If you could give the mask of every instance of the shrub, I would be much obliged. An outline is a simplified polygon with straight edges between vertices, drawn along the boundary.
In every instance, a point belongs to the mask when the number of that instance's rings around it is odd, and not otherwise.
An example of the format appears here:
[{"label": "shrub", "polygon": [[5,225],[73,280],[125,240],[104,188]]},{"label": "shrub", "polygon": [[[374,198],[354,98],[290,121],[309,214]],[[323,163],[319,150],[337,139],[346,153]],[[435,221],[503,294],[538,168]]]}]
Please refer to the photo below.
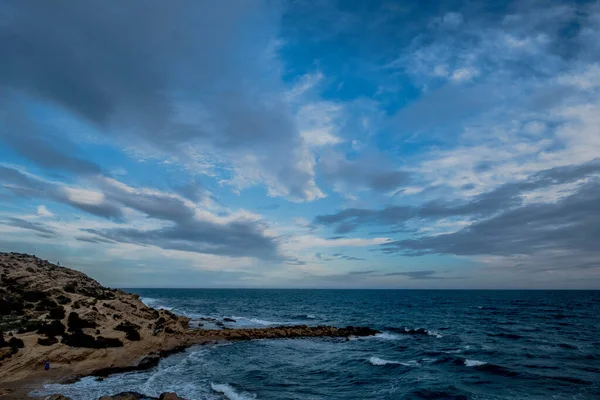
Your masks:
[{"label": "shrub", "polygon": [[117,338],[105,338],[101,336],[95,338],[82,332],[76,332],[72,334],[65,334],[61,342],[69,346],[74,347],[94,348],[121,347],[123,346],[123,342]]},{"label": "shrub", "polygon": [[33,302],[37,302],[47,298],[47,294],[45,292],[39,291],[25,291],[23,294],[23,298],[27,301]]},{"label": "shrub", "polygon": [[41,325],[37,332],[37,333],[46,335],[47,337],[54,336],[59,336],[64,334],[66,329],[64,325],[58,320],[52,320],[54,321]]},{"label": "shrub", "polygon": [[73,282],[66,284],[63,289],[64,289],[65,292],[70,293],[76,293],[76,289],[77,283]]},{"label": "shrub", "polygon": [[60,306],[59,307],[53,308],[51,309],[49,314],[47,318],[49,319],[53,319],[58,320],[63,319],[65,316],[65,311],[64,307]]},{"label": "shrub", "polygon": [[72,347],[96,348],[96,341],[94,337],[86,334],[80,331],[69,334],[64,334],[62,338],[61,343],[65,344]]},{"label": "shrub", "polygon": [[46,338],[38,338],[37,343],[43,346],[50,346],[59,342],[57,338],[53,336],[50,336]]},{"label": "shrub", "polygon": [[24,343],[21,339],[14,337],[13,337],[8,341],[8,345],[12,348],[22,348],[24,347]]},{"label": "shrub", "polygon": [[95,322],[82,319],[79,316],[76,312],[70,312],[68,319],[68,323],[69,331],[73,332],[78,331],[84,328],[95,328],[98,326]]},{"label": "shrub", "polygon": [[59,304],[64,305],[70,303],[72,300],[68,297],[63,295],[59,295],[56,299],[56,300]]},{"label": "shrub", "polygon": [[32,332],[38,330],[42,325],[41,321],[35,320],[31,320],[33,321],[28,321],[24,322],[18,330],[17,333],[21,334],[23,333]]}]

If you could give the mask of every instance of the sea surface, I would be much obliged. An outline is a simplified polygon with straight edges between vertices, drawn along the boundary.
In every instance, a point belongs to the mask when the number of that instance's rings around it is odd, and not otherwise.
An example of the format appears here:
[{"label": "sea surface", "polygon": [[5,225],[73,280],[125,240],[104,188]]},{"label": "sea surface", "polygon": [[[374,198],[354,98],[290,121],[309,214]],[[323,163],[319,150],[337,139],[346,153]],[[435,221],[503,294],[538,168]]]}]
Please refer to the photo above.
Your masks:
[{"label": "sea surface", "polygon": [[181,396],[191,399],[551,399],[600,399],[600,291],[483,291],[377,290],[306,290],[130,289],[142,296],[142,300],[153,307],[163,307],[192,318],[192,323],[196,325],[201,317],[232,318],[238,322],[226,324],[232,327],[262,327],[289,324],[365,325],[382,330],[382,334],[372,337],[347,340],[330,338],[259,340],[212,346],[197,346],[163,360],[157,368],[148,371],[114,375],[100,382],[89,377],[70,385],[50,384],[37,394],[63,393],[77,400],[88,400],[123,391],[132,390],[155,396],[166,391],[175,391]]}]

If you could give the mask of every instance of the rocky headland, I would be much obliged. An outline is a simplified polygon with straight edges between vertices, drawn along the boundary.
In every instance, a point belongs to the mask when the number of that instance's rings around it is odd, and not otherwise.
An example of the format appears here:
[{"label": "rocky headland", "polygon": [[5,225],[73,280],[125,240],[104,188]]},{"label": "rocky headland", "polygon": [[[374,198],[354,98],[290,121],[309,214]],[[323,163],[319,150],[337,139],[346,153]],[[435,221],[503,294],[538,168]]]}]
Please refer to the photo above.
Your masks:
[{"label": "rocky headland", "polygon": [[[299,326],[285,326],[255,329],[191,329],[189,318],[177,315],[167,310],[156,310],[144,304],[138,295],[104,287],[81,272],[56,265],[31,255],[15,253],[0,253],[0,398],[28,399],[27,393],[49,382],[70,382],[89,375],[106,376],[115,373],[154,368],[161,358],[195,344],[208,344],[226,340],[245,340],[271,338],[367,336],[377,334],[376,330],[364,327]],[[150,397],[134,393],[122,393],[101,399],[129,400]],[[159,399],[180,399],[174,393],[164,393]],[[57,395],[53,400],[66,399]],[[47,362],[50,369],[44,369]]]}]

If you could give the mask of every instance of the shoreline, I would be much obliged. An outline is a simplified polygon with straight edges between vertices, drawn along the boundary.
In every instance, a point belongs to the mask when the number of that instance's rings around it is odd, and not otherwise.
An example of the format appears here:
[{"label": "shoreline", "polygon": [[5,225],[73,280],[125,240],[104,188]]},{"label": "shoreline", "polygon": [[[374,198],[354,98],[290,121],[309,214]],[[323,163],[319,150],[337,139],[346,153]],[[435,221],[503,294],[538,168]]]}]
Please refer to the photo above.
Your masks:
[{"label": "shoreline", "polygon": [[[347,338],[351,336],[368,336],[375,335],[381,332],[365,327],[344,327],[295,325],[257,328],[224,329],[220,330],[190,329],[183,333],[164,335],[163,340],[144,343],[143,347],[130,346],[126,348],[95,350],[105,353],[100,356],[91,353],[89,359],[81,362],[69,362],[51,367],[50,371],[44,371],[41,364],[37,366],[36,370],[20,379],[5,381],[0,384],[0,398],[5,397],[17,400],[27,400],[44,398],[31,396],[29,394],[47,384],[54,383],[70,384],[88,376],[103,377],[133,371],[141,371],[151,369],[157,366],[161,360],[174,354],[182,352],[193,346],[200,345],[213,345],[241,341],[264,339],[283,339],[329,337]],[[140,352],[141,348],[147,351]]]},{"label": "shoreline", "polygon": [[[34,256],[17,253],[0,253],[0,397],[15,399],[31,399],[28,393],[48,383],[72,382],[87,376],[105,376],[124,372],[154,368],[165,357],[198,344],[217,342],[277,338],[368,336],[380,333],[372,328],[350,326],[343,328],[328,326],[287,325],[262,328],[214,329],[190,328],[190,319],[165,309],[155,309],[143,303],[139,295],[105,287],[81,272],[53,264]],[[50,371],[43,370],[46,362],[50,362]],[[222,322],[233,320],[224,318]]]}]

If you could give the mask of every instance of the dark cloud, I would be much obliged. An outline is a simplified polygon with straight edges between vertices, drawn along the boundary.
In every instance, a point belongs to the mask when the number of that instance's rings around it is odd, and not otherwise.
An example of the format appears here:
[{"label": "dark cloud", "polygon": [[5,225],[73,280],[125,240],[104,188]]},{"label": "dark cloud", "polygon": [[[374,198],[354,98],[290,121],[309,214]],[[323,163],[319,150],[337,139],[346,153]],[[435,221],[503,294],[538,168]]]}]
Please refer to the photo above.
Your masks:
[{"label": "dark cloud", "polygon": [[349,160],[336,154],[329,154],[321,157],[319,164],[319,170],[326,179],[345,190],[354,191],[356,190],[367,189],[377,192],[385,192],[396,190],[410,182],[410,174],[405,171],[397,169],[386,163],[382,155],[374,156],[369,155],[353,160]]},{"label": "dark cloud", "polygon": [[349,275],[370,275],[378,272],[375,270],[366,270],[364,271],[351,271],[346,274]]},{"label": "dark cloud", "polygon": [[351,271],[342,275],[331,275],[330,278],[334,277],[340,279],[346,278],[369,277],[386,277],[403,276],[407,277],[411,280],[431,280],[454,279],[466,279],[466,277],[446,277],[437,275],[440,271],[428,270],[423,270],[400,272],[391,272],[387,273],[376,270],[361,270],[357,271]]},{"label": "dark cloud", "polygon": [[58,235],[56,231],[45,224],[37,222],[25,220],[20,218],[13,217],[9,217],[0,220],[0,223],[6,225],[20,228],[30,230],[37,232],[40,236],[44,237],[49,238],[57,237]]},{"label": "dark cloud", "polygon": [[116,241],[109,240],[101,237],[95,236],[88,236],[90,237],[82,236],[77,236],[76,235],[75,240],[83,242],[98,244],[114,244],[115,242]]},{"label": "dark cloud", "polygon": [[440,279],[465,279],[465,277],[448,277],[440,276],[436,275],[438,271],[428,270],[421,270],[417,271],[399,272],[386,273],[382,276],[405,276],[412,280],[419,280]]},{"label": "dark cloud", "polygon": [[[485,255],[506,256],[540,254],[547,252],[564,251],[574,255],[594,254],[600,256],[598,244],[600,240],[600,179],[596,178],[585,184],[576,192],[556,202],[528,204],[518,208],[504,211],[488,219],[476,222],[466,228],[454,233],[391,242],[381,245],[385,253],[426,254]],[[569,263],[577,265],[577,260],[573,257]]]},{"label": "dark cloud", "polygon": [[165,228],[146,230],[128,228],[106,229],[85,229],[86,232],[117,242],[156,246],[165,249],[238,257],[254,257],[266,260],[281,260],[278,251],[277,241],[265,236],[255,222],[242,220],[221,224],[205,221],[197,221],[193,220]]},{"label": "dark cloud", "polygon": [[22,156],[42,167],[53,170],[61,170],[81,174],[96,174],[101,172],[101,168],[96,164],[73,155],[78,153],[79,149],[73,144],[60,132],[56,132],[54,127],[44,126],[37,122],[24,116],[22,110],[7,101],[0,101],[0,120],[3,124],[0,134],[0,141]]},{"label": "dark cloud", "polygon": [[65,186],[51,182],[45,181],[12,168],[0,166],[0,183],[6,189],[18,196],[28,198],[43,198],[66,204],[91,214],[105,218],[116,220],[123,220],[123,215],[121,208],[105,199],[101,199],[93,202],[88,202],[83,199],[79,199]]},{"label": "dark cloud", "polygon": [[341,253],[336,253],[332,254],[329,258],[321,253],[315,253],[315,257],[321,261],[332,261],[336,260],[357,261],[363,261],[366,259],[364,258],[346,255]]},{"label": "dark cloud", "polygon": [[[62,1],[41,4],[10,0],[1,3],[0,45],[4,56],[0,68],[0,84],[7,101],[16,104],[16,99],[27,99],[55,107],[90,123],[102,133],[115,136],[119,141],[141,148],[148,147],[175,156],[185,162],[187,157],[194,157],[188,151],[190,143],[216,149],[239,161],[239,154],[250,154],[276,191],[302,200],[314,198],[316,193],[312,173],[301,167],[299,147],[302,142],[284,95],[285,89],[276,71],[277,64],[270,51],[276,38],[281,9],[267,2],[235,0],[220,2],[202,2],[184,1],[168,4],[157,0],[133,1],[112,8],[94,0]],[[4,141],[24,156],[46,167],[76,171],[97,171],[95,164],[60,151],[44,136],[10,123],[11,129]],[[24,145],[29,138],[36,139],[31,148]]]},{"label": "dark cloud", "polygon": [[112,241],[154,246],[166,249],[239,257],[254,257],[266,260],[281,260],[277,240],[264,234],[264,228],[261,222],[241,218],[227,222],[200,218],[196,215],[197,211],[195,204],[180,197],[169,193],[132,188],[114,180],[104,178],[97,181],[107,199],[117,204],[133,209],[153,218],[162,220],[173,225],[164,228],[145,230],[128,228],[108,229],[89,229],[87,232]]},{"label": "dark cloud", "polygon": [[600,158],[588,163],[555,168],[541,171],[520,182],[505,184],[489,192],[484,193],[467,202],[454,202],[432,201],[418,207],[410,206],[391,206],[378,210],[352,208],[341,211],[335,214],[317,216],[313,222],[318,225],[334,226],[337,233],[346,233],[365,225],[389,225],[399,230],[404,229],[403,224],[412,219],[426,219],[433,220],[452,217],[486,218],[501,212],[522,206],[523,202],[523,193],[534,190],[561,184],[571,183],[600,173]]},{"label": "dark cloud", "polygon": [[5,188],[22,197],[44,198],[69,205],[94,215],[122,222],[125,207],[141,212],[151,218],[161,220],[171,225],[160,229],[144,230],[129,228],[105,229],[89,229],[85,232],[96,235],[77,237],[80,241],[108,243],[120,242],[155,246],[167,249],[240,257],[255,257],[267,260],[281,260],[277,239],[264,235],[264,227],[261,222],[241,218],[229,221],[223,221],[197,218],[195,204],[173,194],[129,187],[112,179],[99,178],[95,181],[102,192],[96,192],[97,199],[86,201],[84,193],[78,193],[72,189],[28,175],[17,170],[0,166],[0,183],[4,183]]}]

